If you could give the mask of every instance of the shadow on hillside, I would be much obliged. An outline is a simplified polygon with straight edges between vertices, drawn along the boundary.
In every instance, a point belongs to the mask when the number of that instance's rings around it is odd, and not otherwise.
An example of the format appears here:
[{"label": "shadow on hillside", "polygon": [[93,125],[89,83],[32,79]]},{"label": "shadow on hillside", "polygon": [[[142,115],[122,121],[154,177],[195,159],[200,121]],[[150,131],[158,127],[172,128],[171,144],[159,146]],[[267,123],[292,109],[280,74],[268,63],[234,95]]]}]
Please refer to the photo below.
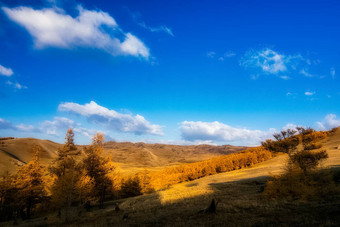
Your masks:
[{"label": "shadow on hillside", "polygon": [[[177,186],[173,186],[165,190],[142,196],[106,202],[105,209],[101,209],[94,207],[91,212],[87,212],[82,207],[79,212],[75,215],[73,221],[68,224],[68,226],[180,226],[226,226],[224,225],[233,226],[283,226],[319,226],[321,225],[340,226],[340,198],[336,198],[331,201],[315,200],[309,201],[275,200],[264,196],[263,192],[263,188],[266,182],[271,177],[257,177],[247,179],[228,181],[208,184],[211,191],[194,196],[184,197],[186,191],[190,196],[190,190],[202,190],[202,185],[195,181],[186,183],[183,191],[178,191],[178,196],[176,190]],[[56,218],[56,214],[51,214],[46,221],[41,218],[23,224],[27,226],[48,225],[58,225],[63,224]],[[208,213],[200,212],[209,206],[213,198],[218,202],[216,213]],[[174,189],[173,194],[177,196],[175,200],[164,203],[164,194],[169,192]],[[117,203],[119,204],[120,211],[114,210]],[[339,171],[340,167],[336,166],[336,170]]]}]

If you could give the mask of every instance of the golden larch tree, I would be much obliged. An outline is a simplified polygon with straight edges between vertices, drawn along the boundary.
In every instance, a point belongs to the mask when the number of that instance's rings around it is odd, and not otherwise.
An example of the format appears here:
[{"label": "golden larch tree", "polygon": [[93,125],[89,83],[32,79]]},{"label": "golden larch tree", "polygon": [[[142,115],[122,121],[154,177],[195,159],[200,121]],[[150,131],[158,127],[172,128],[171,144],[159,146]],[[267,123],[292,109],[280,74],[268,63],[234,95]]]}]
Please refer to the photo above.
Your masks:
[{"label": "golden larch tree", "polygon": [[83,164],[86,176],[90,177],[93,183],[92,193],[91,193],[94,198],[98,199],[100,208],[103,208],[103,204],[105,197],[112,189],[113,184],[110,175],[114,169],[114,167],[111,162],[110,158],[106,158],[102,156],[103,148],[104,143],[105,139],[104,135],[99,132],[92,138],[92,144],[88,147],[84,149],[86,157],[83,160]]}]

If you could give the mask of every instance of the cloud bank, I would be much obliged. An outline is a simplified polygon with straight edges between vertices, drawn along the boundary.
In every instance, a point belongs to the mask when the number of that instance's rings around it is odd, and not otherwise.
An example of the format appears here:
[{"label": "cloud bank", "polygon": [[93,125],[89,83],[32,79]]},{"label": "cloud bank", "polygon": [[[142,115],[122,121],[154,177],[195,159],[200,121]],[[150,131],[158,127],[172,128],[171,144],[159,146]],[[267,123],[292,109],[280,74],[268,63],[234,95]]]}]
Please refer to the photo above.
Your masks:
[{"label": "cloud bank", "polygon": [[256,130],[251,130],[243,128],[237,128],[221,123],[217,121],[212,122],[192,121],[185,121],[181,123],[180,128],[182,138],[187,141],[208,141],[212,142],[235,143],[246,145],[252,145],[259,144],[263,140],[272,136],[273,130],[266,131]]},{"label": "cloud bank", "polygon": [[119,113],[114,110],[111,110],[99,105],[93,101],[92,102],[82,105],[75,103],[67,102],[60,104],[58,108],[61,111],[65,111],[77,114],[86,117],[88,121],[104,126],[115,131],[133,133],[137,135],[148,134],[159,135],[163,135],[162,128],[160,125],[155,125],[151,124],[142,116],[138,114],[134,116],[130,114],[125,114]]},{"label": "cloud bank", "polygon": [[[150,55],[149,50],[140,39],[130,33],[124,33],[120,28],[113,17],[104,11],[87,10],[78,5],[78,17],[73,17],[66,14],[55,8],[46,8],[38,10],[28,7],[17,7],[15,8],[1,7],[9,19],[22,26],[27,30],[34,39],[35,48],[56,47],[60,48],[89,47],[99,49],[111,54],[112,55],[129,55],[148,59]],[[117,37],[122,36],[122,41]]]}]

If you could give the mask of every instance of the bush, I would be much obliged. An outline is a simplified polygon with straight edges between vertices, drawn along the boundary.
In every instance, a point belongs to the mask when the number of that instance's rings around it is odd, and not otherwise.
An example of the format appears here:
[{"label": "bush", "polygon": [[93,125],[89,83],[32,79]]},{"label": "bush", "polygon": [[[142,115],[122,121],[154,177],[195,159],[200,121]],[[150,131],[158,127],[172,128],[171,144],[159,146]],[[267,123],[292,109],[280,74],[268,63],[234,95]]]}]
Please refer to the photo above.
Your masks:
[{"label": "bush", "polygon": [[296,153],[291,156],[290,159],[291,164],[295,165],[299,168],[306,174],[311,170],[316,168],[322,160],[329,158],[328,157],[328,155],[326,151],[325,150],[317,152],[312,152],[308,150],[304,150],[300,152],[298,152]]},{"label": "bush", "polygon": [[338,195],[340,189],[338,185],[336,185],[333,173],[328,170],[323,170],[313,171],[306,175],[300,170],[291,166],[287,168],[285,173],[279,176],[274,177],[274,179],[267,182],[264,193],[267,196],[271,198],[287,198],[304,200],[317,199],[330,199],[334,196]]}]

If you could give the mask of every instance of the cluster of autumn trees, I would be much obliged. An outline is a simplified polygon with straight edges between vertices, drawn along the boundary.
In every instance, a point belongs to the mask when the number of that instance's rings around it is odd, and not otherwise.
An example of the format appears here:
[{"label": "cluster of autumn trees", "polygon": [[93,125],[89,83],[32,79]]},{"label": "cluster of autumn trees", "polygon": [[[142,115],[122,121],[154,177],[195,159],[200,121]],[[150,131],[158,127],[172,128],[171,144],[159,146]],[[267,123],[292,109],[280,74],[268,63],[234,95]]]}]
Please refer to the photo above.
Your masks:
[{"label": "cluster of autumn trees", "polygon": [[287,197],[287,196],[300,199],[305,199],[318,196],[322,197],[330,195],[335,191],[339,192],[338,188],[335,186],[332,174],[329,170],[318,170],[317,168],[323,160],[327,159],[328,157],[326,150],[321,150],[322,146],[320,141],[336,131],[335,129],[328,131],[316,131],[310,128],[306,129],[302,127],[297,127],[296,130],[290,129],[274,134],[276,141],[272,140],[267,140],[262,143],[263,147],[273,152],[280,152],[287,153],[289,158],[284,173],[273,178],[273,180],[268,181],[264,192],[271,197]]},{"label": "cluster of autumn trees", "polygon": [[316,131],[310,128],[306,129],[302,127],[297,127],[296,130],[292,129],[285,130],[280,132],[273,135],[276,141],[272,140],[267,140],[261,144],[264,148],[273,152],[281,152],[289,154],[289,165],[296,167],[303,171],[306,175],[310,171],[318,166],[320,162],[328,157],[326,150],[316,151],[312,151],[322,147],[320,140],[326,138],[331,131],[327,132],[321,131]]},{"label": "cluster of autumn trees", "polygon": [[145,191],[150,190],[157,190],[162,189],[174,184],[187,181],[191,181],[199,178],[215,174],[217,173],[226,172],[252,166],[256,164],[272,158],[272,153],[262,147],[258,147],[254,148],[250,148],[238,153],[226,155],[199,162],[187,164],[183,164],[178,166],[165,168],[166,169],[156,172],[149,175],[149,181],[146,186],[150,188],[145,188],[145,185],[142,185],[142,189]]},{"label": "cluster of autumn trees", "polygon": [[92,144],[84,149],[84,154],[78,149],[74,143],[74,134],[71,128],[66,133],[66,141],[63,147],[58,150],[57,157],[48,169],[44,168],[39,162],[39,147],[33,147],[35,154],[33,160],[23,167],[18,170],[16,174],[4,176],[0,182],[0,220],[7,220],[19,217],[25,219],[30,217],[33,210],[37,208],[45,209],[51,207],[58,210],[60,215],[63,210],[66,221],[69,217],[69,211],[71,206],[88,203],[91,201],[97,201],[102,208],[105,197],[111,194],[112,196],[113,184],[111,175],[115,168],[110,159],[102,157],[104,138],[103,134],[98,133],[93,137]]},{"label": "cluster of autumn trees", "polygon": [[1,179],[0,184],[0,208],[1,220],[6,220],[11,219],[14,214],[15,213],[25,219],[30,217],[33,209],[36,205],[46,201],[48,197],[48,193],[45,186],[45,182],[43,174],[43,167],[39,163],[38,152],[39,154],[39,147],[33,147],[35,153],[32,161],[20,169],[18,171],[15,175],[7,175]]}]

